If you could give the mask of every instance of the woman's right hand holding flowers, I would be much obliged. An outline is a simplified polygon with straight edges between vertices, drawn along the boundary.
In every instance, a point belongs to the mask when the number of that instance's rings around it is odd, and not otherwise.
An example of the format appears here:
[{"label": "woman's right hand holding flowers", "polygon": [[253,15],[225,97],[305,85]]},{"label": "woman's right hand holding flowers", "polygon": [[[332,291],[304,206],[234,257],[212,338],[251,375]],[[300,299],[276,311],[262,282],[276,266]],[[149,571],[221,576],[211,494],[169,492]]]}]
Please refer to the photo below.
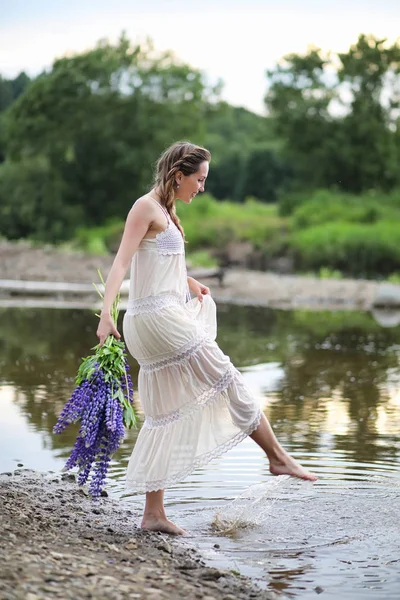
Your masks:
[{"label": "woman's right hand holding flowers", "polygon": [[100,320],[96,334],[99,340],[99,345],[102,346],[109,335],[114,335],[119,340],[121,336],[117,329],[111,316],[109,313],[101,313]]}]

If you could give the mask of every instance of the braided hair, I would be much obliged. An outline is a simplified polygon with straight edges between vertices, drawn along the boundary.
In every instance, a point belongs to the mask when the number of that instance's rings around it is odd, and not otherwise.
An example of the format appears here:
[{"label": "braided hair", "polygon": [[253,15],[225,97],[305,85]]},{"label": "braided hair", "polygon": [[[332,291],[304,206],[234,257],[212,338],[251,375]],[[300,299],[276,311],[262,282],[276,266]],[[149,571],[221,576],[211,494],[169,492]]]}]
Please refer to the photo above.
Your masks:
[{"label": "braided hair", "polygon": [[179,219],[176,213],[175,198],[175,191],[177,187],[175,176],[180,171],[186,176],[190,175],[198,171],[200,164],[205,161],[210,161],[211,155],[207,149],[187,142],[176,142],[165,150],[158,160],[156,166],[156,171],[154,184],[162,203],[165,207],[169,214],[171,219],[179,229],[184,238],[184,232]]}]

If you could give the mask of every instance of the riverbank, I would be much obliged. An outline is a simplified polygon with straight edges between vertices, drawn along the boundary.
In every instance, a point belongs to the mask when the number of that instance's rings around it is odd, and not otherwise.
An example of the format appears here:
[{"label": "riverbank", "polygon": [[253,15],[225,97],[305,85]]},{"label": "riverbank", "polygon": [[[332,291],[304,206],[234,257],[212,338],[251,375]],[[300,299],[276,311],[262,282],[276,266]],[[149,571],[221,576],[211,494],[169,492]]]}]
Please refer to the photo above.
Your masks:
[{"label": "riverbank", "polygon": [[12,473],[0,475],[0,518],[2,525],[2,543],[0,547],[0,597],[9,600],[42,600],[47,598],[123,600],[127,599],[244,600],[255,598],[262,600],[273,600],[275,595],[254,586],[250,580],[228,571],[207,567],[196,551],[185,539],[143,531],[137,527],[140,516],[130,509],[128,503],[104,497],[94,504],[72,479],[72,474],[42,474],[26,470],[17,470]]},{"label": "riverbank", "polygon": [[[215,279],[200,275],[201,280],[209,286],[216,301],[239,304],[253,304],[278,308],[333,309],[368,310],[377,305],[400,307],[400,285],[396,285],[361,279],[323,279],[294,275],[282,275],[275,273],[233,268],[225,271],[222,285]],[[53,297],[59,300],[80,299],[82,305],[92,305],[98,298],[91,283],[98,281],[97,269],[100,269],[105,277],[112,264],[113,256],[96,256],[75,252],[68,252],[52,247],[33,247],[27,242],[15,243],[0,241],[0,278],[4,283],[0,290],[1,299],[20,297]],[[29,281],[33,284],[30,291],[12,289],[13,281]],[[121,293],[126,296],[129,282],[125,281]],[[56,283],[66,284],[67,290],[57,289]],[[47,282],[48,286],[37,285],[35,290],[35,282]],[[86,284],[86,289],[75,286],[71,284]]]}]

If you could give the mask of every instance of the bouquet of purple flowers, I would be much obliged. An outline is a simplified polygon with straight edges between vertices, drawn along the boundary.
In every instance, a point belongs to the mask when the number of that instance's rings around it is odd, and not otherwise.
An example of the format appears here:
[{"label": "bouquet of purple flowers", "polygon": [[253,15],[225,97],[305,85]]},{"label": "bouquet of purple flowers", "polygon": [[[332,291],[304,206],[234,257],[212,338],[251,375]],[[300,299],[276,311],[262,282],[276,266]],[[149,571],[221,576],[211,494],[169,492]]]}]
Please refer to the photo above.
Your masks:
[{"label": "bouquet of purple flowers", "polygon": [[[93,349],[95,353],[81,360],[76,379],[76,387],[63,409],[56,424],[53,429],[53,433],[60,433],[70,424],[80,420],[80,429],[73,449],[64,469],[66,471],[78,466],[78,485],[85,485],[92,471],[89,487],[89,493],[93,500],[99,497],[103,488],[112,456],[120,446],[125,434],[125,429],[137,424],[137,418],[133,406],[133,387],[124,343],[110,334],[102,346],[98,344]],[[113,303],[111,314],[115,324],[118,319],[120,294]],[[102,298],[102,292],[95,286]],[[102,284],[103,279],[99,273]]]}]

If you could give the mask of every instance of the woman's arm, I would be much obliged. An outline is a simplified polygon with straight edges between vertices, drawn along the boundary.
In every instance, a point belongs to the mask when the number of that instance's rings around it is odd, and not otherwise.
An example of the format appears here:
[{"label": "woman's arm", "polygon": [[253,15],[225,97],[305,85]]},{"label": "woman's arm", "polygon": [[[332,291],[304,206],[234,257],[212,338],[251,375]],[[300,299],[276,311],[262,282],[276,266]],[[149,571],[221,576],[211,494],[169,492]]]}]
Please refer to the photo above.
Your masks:
[{"label": "woman's arm", "polygon": [[151,225],[154,215],[154,208],[146,202],[137,202],[130,211],[127,217],[121,242],[106,281],[103,303],[100,321],[97,332],[101,346],[109,334],[114,334],[118,339],[120,336],[111,317],[111,307],[120,288],[135,251]]}]

